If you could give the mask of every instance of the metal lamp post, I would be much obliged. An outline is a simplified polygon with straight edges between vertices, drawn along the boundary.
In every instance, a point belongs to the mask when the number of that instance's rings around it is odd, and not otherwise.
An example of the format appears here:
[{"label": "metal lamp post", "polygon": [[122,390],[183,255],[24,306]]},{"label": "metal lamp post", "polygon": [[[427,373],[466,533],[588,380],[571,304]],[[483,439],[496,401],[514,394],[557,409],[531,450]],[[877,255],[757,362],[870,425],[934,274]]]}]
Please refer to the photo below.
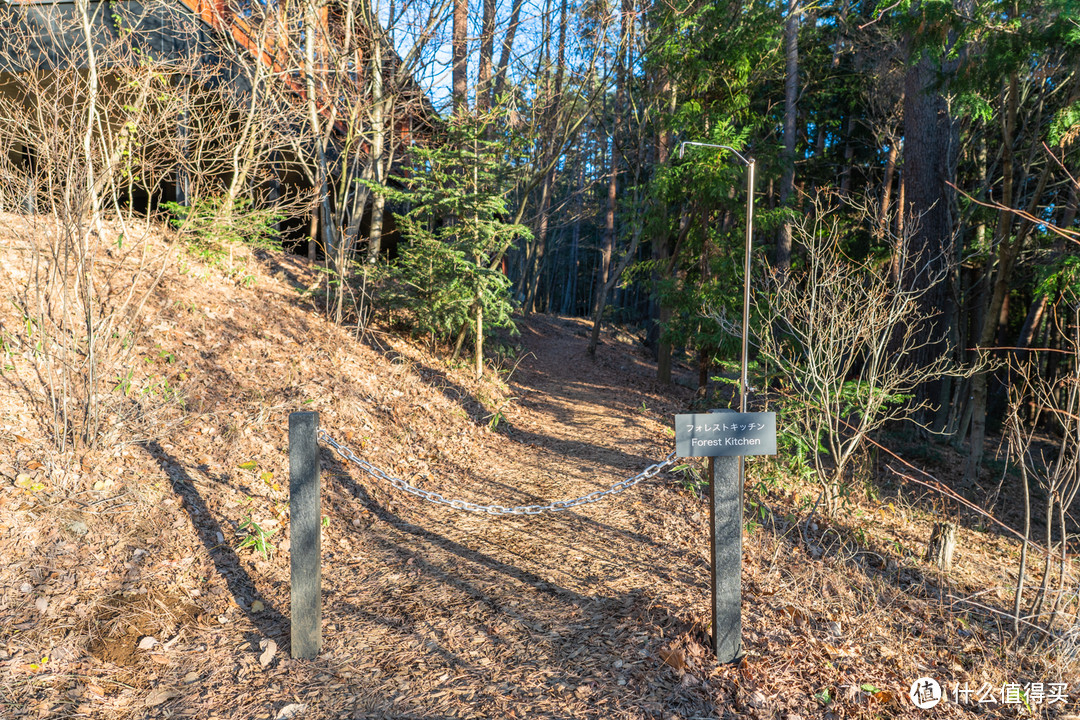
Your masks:
[{"label": "metal lamp post", "polygon": [[742,335],[740,393],[740,412],[747,412],[748,366],[748,339],[750,288],[750,262],[752,245],[755,169],[755,160],[744,156],[730,146],[696,142],[684,141],[679,146],[679,158],[683,158],[686,146],[701,146],[728,150],[740,160],[747,168],[747,213],[745,237]]},{"label": "metal lamp post", "polygon": [[[709,456],[709,473],[711,478],[710,497],[711,600],[712,628],[712,649],[719,663],[736,662],[743,657],[741,622],[741,587],[743,492],[745,475],[744,456]],[[755,160],[746,158],[730,146],[692,142],[682,142],[679,149],[679,158],[683,157],[686,145],[725,149],[733,154],[747,166],[747,214],[745,242],[740,399],[740,413],[746,413],[748,388],[748,350],[750,283],[750,262],[752,242]]]}]

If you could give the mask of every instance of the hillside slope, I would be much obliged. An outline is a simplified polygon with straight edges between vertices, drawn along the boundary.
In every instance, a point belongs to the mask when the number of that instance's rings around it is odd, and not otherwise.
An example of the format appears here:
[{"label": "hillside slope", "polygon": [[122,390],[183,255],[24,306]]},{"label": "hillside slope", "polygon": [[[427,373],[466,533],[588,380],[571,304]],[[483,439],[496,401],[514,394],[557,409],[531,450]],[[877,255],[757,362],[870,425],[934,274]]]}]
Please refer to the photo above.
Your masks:
[{"label": "hillside slope", "polygon": [[[1016,547],[984,534],[952,580],[936,577],[911,549],[925,538],[932,518],[911,507],[864,501],[846,526],[807,525],[816,553],[803,549],[794,519],[805,519],[809,489],[776,483],[749,503],[752,518],[743,577],[747,658],[740,667],[716,667],[707,661],[708,507],[679,473],[665,473],[625,493],[563,513],[499,517],[455,512],[400,493],[323,448],[323,655],[299,662],[288,658],[289,570],[287,416],[294,410],[316,410],[327,433],[382,469],[447,497],[510,506],[581,496],[633,475],[671,452],[670,417],[690,405],[691,391],[656,386],[653,366],[625,335],[607,335],[595,362],[587,357],[584,322],[543,316],[521,322],[516,355],[500,356],[482,383],[393,335],[377,331],[362,339],[324,320],[308,292],[320,276],[303,259],[236,255],[241,274],[204,265],[159,237],[151,244],[169,258],[162,279],[143,308],[127,386],[113,389],[159,411],[100,449],[59,455],[51,447],[35,394],[30,348],[8,345],[0,394],[0,603],[0,717],[192,718],[773,718],[922,716],[905,697],[912,679],[928,674],[952,683],[1059,682],[1054,665],[999,656],[994,626],[942,600],[945,590],[979,592]],[[1019,705],[963,707],[945,703],[934,717],[960,717],[974,710],[1016,716]],[[22,255],[9,247],[0,254],[8,280],[18,275]],[[847,543],[857,526],[874,535],[861,550]],[[21,321],[6,301],[0,315],[8,333]],[[774,476],[775,465],[755,460],[754,478]],[[264,557],[248,546],[263,535],[274,551]],[[1052,716],[1065,711],[1062,704],[1036,708]],[[1004,602],[1000,588],[981,602]]]}]

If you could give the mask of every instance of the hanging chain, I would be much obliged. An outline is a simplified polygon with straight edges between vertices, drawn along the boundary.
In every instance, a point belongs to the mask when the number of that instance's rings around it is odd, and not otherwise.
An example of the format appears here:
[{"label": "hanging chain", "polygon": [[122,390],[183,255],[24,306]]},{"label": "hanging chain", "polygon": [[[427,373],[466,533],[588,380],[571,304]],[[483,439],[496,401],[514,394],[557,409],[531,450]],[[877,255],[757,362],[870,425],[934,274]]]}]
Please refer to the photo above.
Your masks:
[{"label": "hanging chain", "polygon": [[662,461],[651,465],[635,475],[619,482],[606,489],[596,491],[574,499],[557,501],[544,505],[532,505],[509,507],[498,505],[482,505],[458,499],[447,499],[442,494],[415,487],[403,479],[389,475],[369,462],[359,457],[347,447],[337,442],[324,429],[319,429],[317,438],[327,444],[346,460],[353,462],[375,478],[385,481],[397,489],[438,505],[447,506],[457,510],[494,515],[536,515],[548,512],[559,512],[582,505],[596,502],[606,497],[620,493],[633,487],[645,480],[654,477],[675,463],[673,451]]}]

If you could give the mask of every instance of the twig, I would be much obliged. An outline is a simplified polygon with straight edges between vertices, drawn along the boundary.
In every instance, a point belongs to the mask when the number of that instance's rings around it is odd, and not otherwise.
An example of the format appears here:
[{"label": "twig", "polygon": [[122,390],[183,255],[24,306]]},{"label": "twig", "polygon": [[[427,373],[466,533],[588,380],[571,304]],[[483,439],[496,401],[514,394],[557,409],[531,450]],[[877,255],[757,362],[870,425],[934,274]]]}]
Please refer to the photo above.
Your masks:
[{"label": "twig", "polygon": [[978,200],[947,180],[947,184],[970,201],[980,206],[1007,212],[1014,214],[1031,223],[1047,229],[1065,239],[1080,245],[1080,233],[1060,228],[1045,220],[1036,217],[1026,211],[1006,206],[999,203],[989,203]]},{"label": "twig", "polygon": [[1015,618],[1012,614],[984,604],[974,602],[967,598],[960,598],[950,594],[945,596],[954,604],[963,604],[992,614],[996,616],[1003,616],[1012,620],[1016,620],[1038,631],[1048,637],[1052,637],[1053,633],[1048,629],[1030,622],[1024,618]]},{"label": "twig", "polygon": [[803,531],[804,525],[808,533],[809,531],[809,523],[815,513],[818,506],[825,492],[823,488],[804,523],[799,524],[800,534],[804,547],[809,548],[809,544]]},{"label": "twig", "polygon": [[[983,508],[961,496],[951,489],[942,484],[938,479],[926,471],[915,466],[878,442],[867,436],[865,440],[907,467],[929,479],[929,482],[907,475],[891,466],[887,466],[888,469],[902,479],[910,481],[927,488],[955,501],[998,526],[1020,540],[1024,539],[1022,534],[996,518]],[[839,423],[852,430],[852,426],[842,419],[837,418]],[[1045,553],[1053,552],[1042,545],[1034,545]]]},{"label": "twig", "polygon": [[902,0],[898,0],[894,4],[881,10],[877,16],[877,17],[858,27],[860,31],[880,21],[887,12],[901,5]]}]

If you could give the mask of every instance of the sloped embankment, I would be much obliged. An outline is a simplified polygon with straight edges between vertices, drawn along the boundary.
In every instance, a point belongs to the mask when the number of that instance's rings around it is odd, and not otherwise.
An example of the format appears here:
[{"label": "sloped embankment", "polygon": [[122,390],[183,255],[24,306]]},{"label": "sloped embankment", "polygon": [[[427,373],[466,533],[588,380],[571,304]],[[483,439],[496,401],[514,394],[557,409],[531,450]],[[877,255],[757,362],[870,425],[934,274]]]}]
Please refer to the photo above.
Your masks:
[{"label": "sloped embankment", "polygon": [[[799,547],[785,515],[805,502],[796,486],[767,498],[776,518],[747,536],[745,623],[749,656],[742,668],[715,668],[706,661],[708,555],[705,503],[669,473],[616,497],[556,515],[496,517],[455,513],[400,494],[324,449],[324,654],[312,662],[288,658],[287,415],[294,410],[316,410],[330,434],[388,472],[452,498],[511,506],[584,495],[636,473],[671,450],[670,417],[689,403],[688,392],[655,386],[652,367],[626,337],[608,336],[595,363],[585,355],[584,323],[570,319],[534,317],[521,326],[520,354],[480,383],[391,335],[376,331],[362,341],[324,320],[307,294],[319,277],[303,260],[281,257],[233,258],[241,273],[205,267],[159,237],[151,243],[171,259],[145,307],[125,393],[146,407],[165,404],[153,422],[99,450],[62,458],[49,449],[34,398],[29,348],[8,348],[0,390],[0,557],[0,714],[4,717],[76,717],[315,718],[561,718],[903,716],[914,711],[902,697],[912,679],[924,674],[974,683],[1005,678],[989,627],[946,611],[923,586],[937,583],[910,553],[828,551],[815,559]],[[886,506],[865,508],[876,528],[913,545],[930,520]],[[247,546],[263,537],[273,550],[265,558]],[[8,328],[20,320],[4,302],[0,315]],[[22,256],[0,252],[5,272]],[[939,716],[964,714],[957,707],[942,707]],[[982,540],[1002,554],[1012,548]]]}]

